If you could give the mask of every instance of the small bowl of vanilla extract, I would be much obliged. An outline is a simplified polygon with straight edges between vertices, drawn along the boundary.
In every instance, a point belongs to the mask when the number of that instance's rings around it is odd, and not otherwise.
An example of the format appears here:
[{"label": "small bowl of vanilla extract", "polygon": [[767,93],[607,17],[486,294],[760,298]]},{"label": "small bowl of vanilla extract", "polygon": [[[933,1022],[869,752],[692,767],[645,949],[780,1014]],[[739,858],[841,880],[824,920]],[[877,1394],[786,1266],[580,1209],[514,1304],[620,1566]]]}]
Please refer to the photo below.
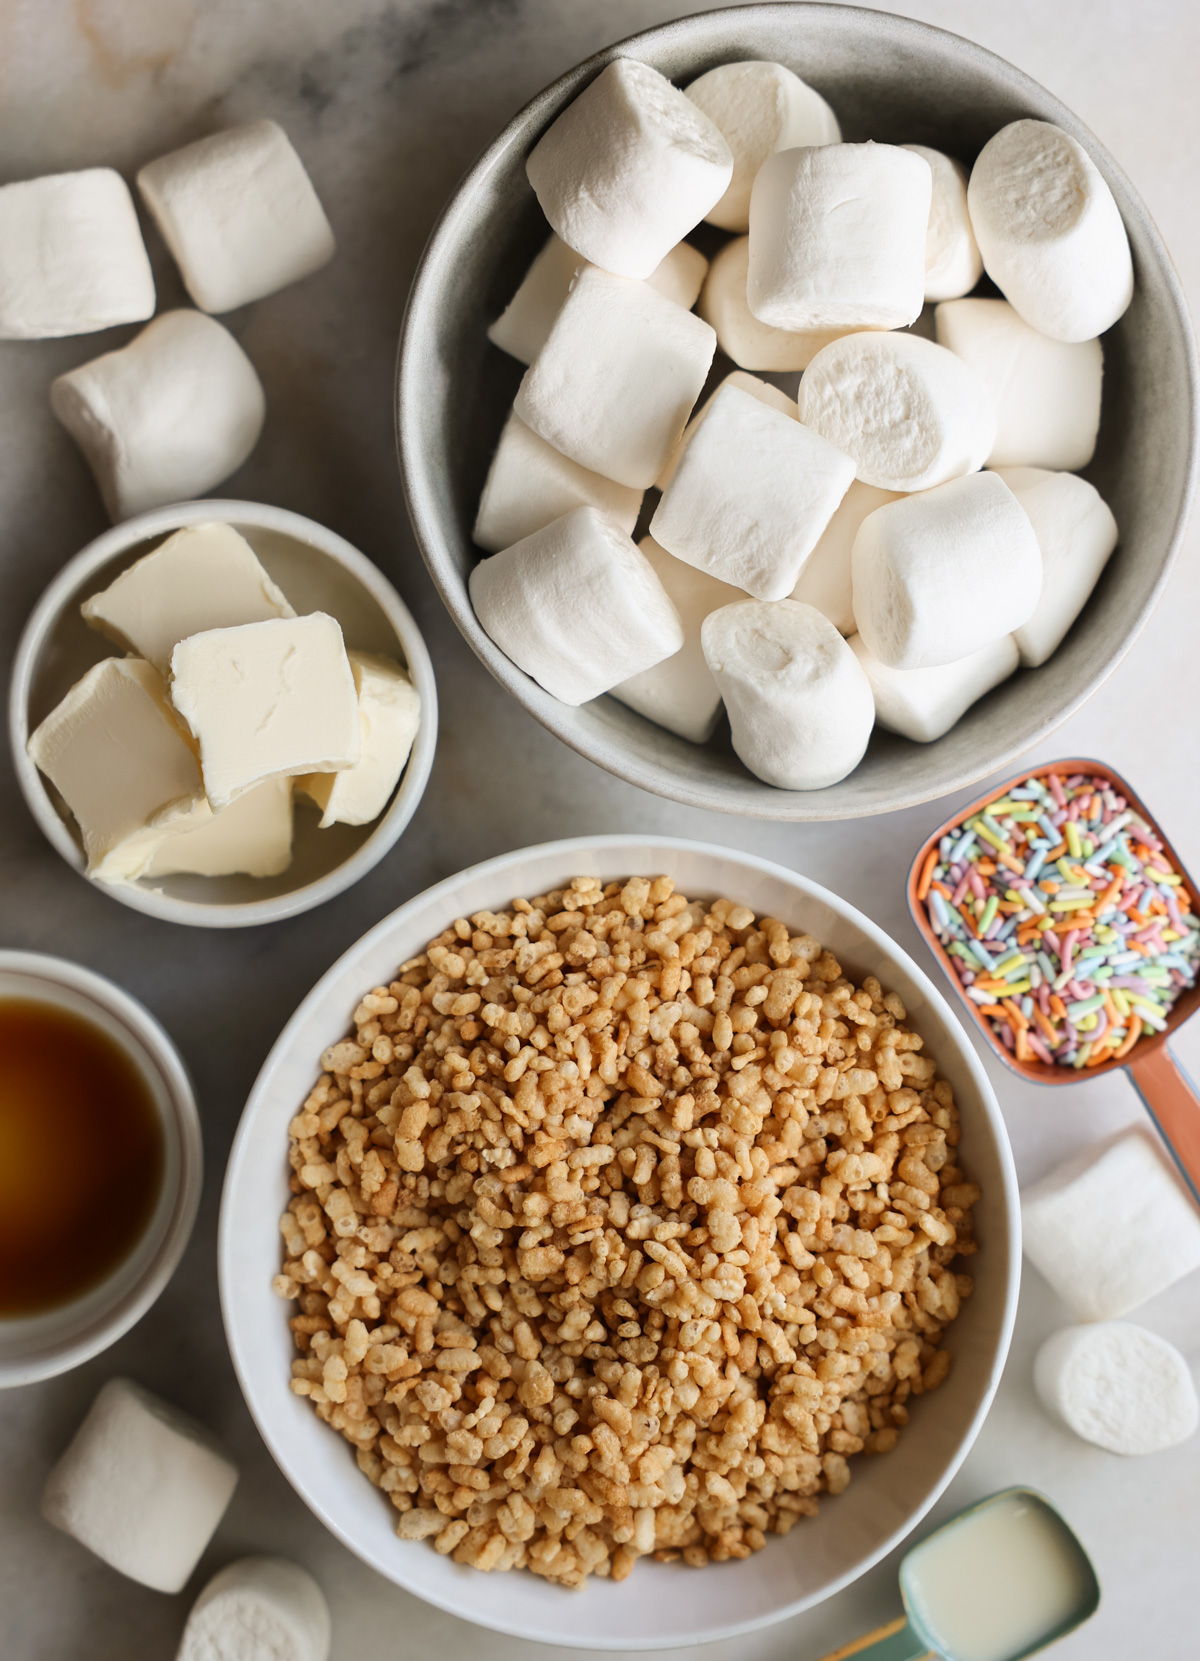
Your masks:
[{"label": "small bowl of vanilla extract", "polygon": [[145,1009],[109,980],[69,961],[38,954],[0,950],[0,1388],[31,1383],[76,1367],[114,1343],[152,1306],[178,1264],[194,1223],[202,1181],[201,1136],[194,1095],[181,1059],[165,1032]]}]

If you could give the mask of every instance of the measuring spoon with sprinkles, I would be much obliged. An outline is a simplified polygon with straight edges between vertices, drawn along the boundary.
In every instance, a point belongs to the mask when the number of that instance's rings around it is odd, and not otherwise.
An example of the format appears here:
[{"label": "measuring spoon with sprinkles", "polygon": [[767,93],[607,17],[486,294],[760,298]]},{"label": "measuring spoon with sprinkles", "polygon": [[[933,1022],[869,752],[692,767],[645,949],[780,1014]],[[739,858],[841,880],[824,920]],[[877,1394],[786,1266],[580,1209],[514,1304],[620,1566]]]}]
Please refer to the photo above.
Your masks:
[{"label": "measuring spoon with sprinkles", "polygon": [[1120,775],[1097,761],[1076,758],[1040,766],[1007,782],[944,825],[921,848],[910,873],[908,895],[913,918],[996,1053],[1013,1069],[1037,1083],[1069,1082],[1124,1065],[1189,1184],[1200,1200],[1200,1100],[1168,1048],[1167,1039],[1200,1005],[1200,894],[1156,822]]}]

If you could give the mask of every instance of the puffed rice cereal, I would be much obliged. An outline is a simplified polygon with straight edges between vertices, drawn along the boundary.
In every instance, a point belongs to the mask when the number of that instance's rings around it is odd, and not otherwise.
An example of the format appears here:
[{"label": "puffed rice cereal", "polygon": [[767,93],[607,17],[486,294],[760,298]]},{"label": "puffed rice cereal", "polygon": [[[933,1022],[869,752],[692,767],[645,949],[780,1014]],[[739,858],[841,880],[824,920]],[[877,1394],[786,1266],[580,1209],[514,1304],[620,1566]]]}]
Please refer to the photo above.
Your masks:
[{"label": "puffed rice cereal", "polygon": [[355,1034],[324,1052],[321,1076],[290,1127],[291,1192],[277,1293],[297,1304],[292,1388],[354,1446],[360,1467],[400,1512],[397,1533],[480,1569],[523,1568],[572,1588],[593,1573],[623,1580],[641,1555],[698,1566],[747,1556],[846,1487],[854,1454],[891,1450],[915,1398],[944,1380],[951,1355],[938,1345],[973,1283],[953,1265],[975,1251],[970,1212],[980,1193],[956,1164],[959,1127],[952,1092],[905,1023],[904,1005],[870,976],[858,989],[817,941],[731,901],[689,902],[666,877],[607,884],[580,876],[565,890],[457,921],[354,1011]]}]

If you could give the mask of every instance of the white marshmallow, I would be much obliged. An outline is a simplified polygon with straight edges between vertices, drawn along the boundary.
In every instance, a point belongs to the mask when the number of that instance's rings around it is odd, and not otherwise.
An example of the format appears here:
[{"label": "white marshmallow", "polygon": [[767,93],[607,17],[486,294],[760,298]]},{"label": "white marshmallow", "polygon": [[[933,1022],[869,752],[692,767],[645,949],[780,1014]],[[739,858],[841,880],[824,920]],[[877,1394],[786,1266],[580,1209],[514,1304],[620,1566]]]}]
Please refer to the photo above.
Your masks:
[{"label": "white marshmallow", "polygon": [[591,507],[581,507],[473,568],[468,582],[478,620],[491,638],[522,670],[565,704],[580,705],[679,651],[685,641],[680,618],[649,562],[621,528]]},{"label": "white marshmallow", "polygon": [[1195,1433],[1200,1417],[1196,1389],[1186,1361],[1175,1346],[1151,1331],[1121,1321],[1067,1327],[1050,1336],[1041,1346],[1034,1365],[1034,1384],[1046,1410],[1082,1439],[1117,1454],[1133,1456],[1159,1452],[1182,1443]]},{"label": "white marshmallow", "polygon": [[968,188],[970,217],[988,274],[1028,325],[1061,342],[1081,342],[1102,334],[1125,312],[1132,298],[1134,278],[1127,233],[1111,190],[1082,146],[1056,126],[1027,118],[1011,123],[990,139],[975,162]]},{"label": "white marshmallow", "polygon": [[638,543],[680,616],[685,642],[677,653],[611,689],[613,696],[655,723],[695,744],[705,743],[712,734],[720,714],[721,696],[701,650],[700,630],[705,618],[713,611],[745,598],[744,593],[673,557],[648,535]]},{"label": "white marshmallow", "polygon": [[221,131],[161,157],[141,169],[136,179],[143,198],[179,267],[190,296],[204,312],[224,312],[273,293],[325,266],[336,251],[333,232],[303,163],[281,126],[268,119]]},{"label": "white marshmallow", "polygon": [[268,779],[242,794],[221,811],[198,814],[194,824],[166,834],[142,873],[148,879],[178,874],[216,875],[243,874],[258,877],[277,875],[289,867],[292,859],[293,825],[292,779],[284,777]]},{"label": "white marshmallow", "polygon": [[803,567],[790,597],[823,613],[845,637],[855,633],[852,597],[851,556],[854,539],[864,518],[877,508],[897,499],[898,493],[879,489],[855,479]]},{"label": "white marshmallow", "polygon": [[937,150],[915,144],[902,146],[926,161],[930,167],[933,179],[932,199],[926,238],[925,301],[941,301],[968,294],[982,276],[983,264],[971,225],[967,200],[967,171],[959,162]]},{"label": "white marshmallow", "polygon": [[1023,666],[1038,667],[1054,653],[1088,599],[1118,539],[1118,527],[1110,509],[1090,483],[1072,473],[1055,473],[1035,468],[1011,468],[997,470],[1030,519],[1042,553],[1043,585],[1036,609],[1013,634]]},{"label": "white marshmallow", "polygon": [[689,84],[685,94],[718,126],[734,157],[733,176],[723,197],[705,216],[709,223],[729,231],[744,232],[748,229],[751,188],[761,166],[769,154],[795,147],[841,143],[841,132],[836,116],[823,97],[782,64],[751,60],[720,65]]},{"label": "white marshmallow", "polygon": [[420,725],[421,697],[397,661],[389,657],[350,650],[348,656],[357,695],[360,736],[360,758],[353,767],[336,772],[315,773],[297,776],[296,785],[322,810],[321,829],[337,823],[364,825],[378,817],[387,805],[405,767]]},{"label": "white marshmallow", "polygon": [[733,155],[716,125],[658,71],[634,59],[618,58],[607,66],[560,115],[534,148],[525,164],[529,180],[550,225],[570,247],[602,269],[631,278],[647,279],[675,245],[699,223],[725,192],[733,173]]},{"label": "white marshmallow", "polygon": [[[528,366],[544,345],[577,271],[589,263],[553,233],[533,262],[505,310],[486,332],[492,343]],[[682,241],[667,254],[645,281],[688,311],[696,303],[709,264],[699,250]]]},{"label": "white marshmallow", "polygon": [[233,1561],[210,1580],[192,1606],[175,1661],[327,1661],[331,1638],[331,1620],[328,1604],[316,1580],[297,1565],[281,1558],[253,1557]]},{"label": "white marshmallow", "polygon": [[934,742],[952,727],[973,703],[1010,676],[1018,666],[1019,655],[1012,635],[1004,635],[965,658],[939,667],[897,670],[884,665],[870,653],[857,633],[849,641],[870,682],[878,725],[918,742]]},{"label": "white marshmallow", "polygon": [[157,506],[202,495],[239,468],[256,445],[265,418],[265,395],[255,369],[235,338],[214,319],[196,311],[178,310],[156,317],[127,347],[104,355],[59,377],[51,384],[50,399],[54,413],[81,448],[95,476],[110,517],[116,522]]},{"label": "white marshmallow", "polygon": [[791,593],[801,569],[853,479],[853,462],[814,432],[737,387],[722,386],[683,452],[651,521],[651,535],[674,556],[761,600],[781,600]]},{"label": "white marshmallow", "polygon": [[9,184],[0,188],[0,339],[50,338],[86,333],[150,318],[155,308],[155,286],[132,198],[123,178],[110,168],[95,168]]},{"label": "white marshmallow", "polygon": [[806,369],[818,351],[846,331],[838,330],[795,331],[776,328],[758,320],[750,310],[746,296],[750,238],[744,235],[728,243],[713,259],[698,304],[699,315],[714,328],[720,347],[734,362],[745,368],[781,372]]},{"label": "white marshmallow", "polygon": [[755,180],[751,199],[748,292],[749,309],[760,321],[788,330],[891,329],[914,323],[924,302],[926,233],[932,193],[932,174],[925,160],[892,144],[829,145],[783,151],[767,157]]},{"label": "white marshmallow", "polygon": [[228,1506],[239,1474],[206,1430],[192,1418],[126,1378],[112,1378],[103,1386],[78,1431],[49,1476],[41,1502],[44,1517],[121,1573],[158,1591],[177,1593],[186,1583]]},{"label": "white marshmallow", "polygon": [[734,370],[729,373],[691,418],[655,482],[660,491],[666,491],[684,450],[711,409],[717,393],[724,387],[736,387],[798,422],[799,416],[796,401],[774,385],[741,370]]},{"label": "white marshmallow", "polygon": [[640,511],[642,494],[577,464],[536,434],[513,412],[505,424],[486,479],[472,536],[478,546],[494,553],[515,543],[576,507],[590,505],[612,518],[628,534],[632,533]]},{"label": "white marshmallow", "polygon": [[865,646],[883,665],[896,670],[918,670],[954,664],[1016,629],[1032,615],[1041,589],[1042,565],[1037,539],[1024,511],[997,473],[978,473],[887,504],[865,517],[855,538],[851,560],[854,615]]},{"label": "white marshmallow", "polygon": [[837,340],[816,355],[802,379],[797,400],[801,420],[855,459],[858,479],[882,489],[920,492],[980,468],[994,445],[995,419],[990,393],[977,373],[947,349],[912,334],[863,332]]},{"label": "white marshmallow", "polygon": [[788,600],[772,604],[749,600],[712,612],[701,628],[702,647],[728,711],[734,749],[752,774],[781,789],[807,790],[823,788],[847,776],[863,757],[875,718],[869,683],[853,652],[830,622],[813,608]]},{"label": "white marshmallow", "polygon": [[690,310],[695,304],[701,290],[708,268],[708,259],[697,249],[685,241],[673,247],[645,280],[652,287],[685,310]]},{"label": "white marshmallow", "polygon": [[1200,1218],[1150,1137],[1134,1127],[1098,1150],[1093,1147],[1059,1167],[1021,1195],[1024,1252],[1078,1319],[1092,1321],[1121,1318],[1200,1265]]},{"label": "white marshmallow", "polygon": [[936,340],[969,365],[987,386],[996,414],[996,437],[986,462],[991,468],[1028,465],[1056,469],[1080,469],[1092,459],[1100,421],[1103,354],[1099,340],[1065,344],[1051,339],[1027,325],[1005,300],[960,299],[936,307]]},{"label": "white marshmallow", "polygon": [[517,415],[545,441],[586,468],[635,490],[650,487],[677,442],[704,383],[716,348],[716,337],[709,326],[647,285],[589,267],[580,272],[544,346],[522,380],[514,406]]},{"label": "white marshmallow", "polygon": [[533,362],[544,344],[567,296],[576,271],[588,263],[553,232],[533,261],[505,309],[487,330],[489,340],[500,349],[527,365]]}]

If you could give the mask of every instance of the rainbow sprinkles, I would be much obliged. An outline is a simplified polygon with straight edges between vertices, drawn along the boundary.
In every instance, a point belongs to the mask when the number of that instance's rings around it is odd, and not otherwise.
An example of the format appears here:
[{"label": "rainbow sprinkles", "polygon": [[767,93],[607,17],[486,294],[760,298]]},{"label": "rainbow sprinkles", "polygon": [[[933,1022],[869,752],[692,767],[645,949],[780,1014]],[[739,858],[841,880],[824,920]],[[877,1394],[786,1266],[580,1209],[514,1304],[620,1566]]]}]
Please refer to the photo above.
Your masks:
[{"label": "rainbow sprinkles", "polygon": [[997,1037],[1018,1060],[1086,1069],[1124,1058],[1145,1033],[1164,1030],[1169,1011],[1181,992],[1195,983],[1200,964],[1200,928],[1180,872],[1172,865],[1156,832],[1105,775],[1029,776],[948,833],[926,855],[915,895],[926,909],[933,931],[948,952],[964,994],[990,1022]]}]

